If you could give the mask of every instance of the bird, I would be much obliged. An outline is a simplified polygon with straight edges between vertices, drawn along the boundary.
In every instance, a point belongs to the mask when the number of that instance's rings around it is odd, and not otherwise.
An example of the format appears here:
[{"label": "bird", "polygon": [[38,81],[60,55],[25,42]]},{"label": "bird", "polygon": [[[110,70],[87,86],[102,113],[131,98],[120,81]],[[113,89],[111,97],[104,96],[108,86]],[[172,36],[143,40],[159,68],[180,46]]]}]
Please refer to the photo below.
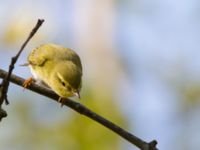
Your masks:
[{"label": "bird", "polygon": [[77,53],[73,50],[69,48],[66,48],[60,45],[54,44],[43,44],[32,50],[28,56],[28,63],[26,64],[30,69],[33,76],[24,81],[24,85],[23,83],[24,88],[27,88],[33,81],[37,81],[50,88],[58,95],[59,95],[59,102],[63,99],[70,97],[77,96],[80,100],[80,92],[82,85],[82,66],[80,58]]}]

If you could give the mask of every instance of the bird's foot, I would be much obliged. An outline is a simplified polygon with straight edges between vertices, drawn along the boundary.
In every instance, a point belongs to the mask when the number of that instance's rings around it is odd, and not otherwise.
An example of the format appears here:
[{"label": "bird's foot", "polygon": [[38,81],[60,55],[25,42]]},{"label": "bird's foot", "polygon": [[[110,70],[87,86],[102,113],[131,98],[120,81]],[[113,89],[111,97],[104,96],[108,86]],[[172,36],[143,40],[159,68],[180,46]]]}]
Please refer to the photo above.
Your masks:
[{"label": "bird's foot", "polygon": [[35,81],[31,76],[30,78],[26,79],[23,84],[24,90],[30,86],[34,81],[35,83]]},{"label": "bird's foot", "polygon": [[59,97],[58,102],[61,103],[61,107],[63,107],[64,103],[64,101],[65,99],[61,97]]}]

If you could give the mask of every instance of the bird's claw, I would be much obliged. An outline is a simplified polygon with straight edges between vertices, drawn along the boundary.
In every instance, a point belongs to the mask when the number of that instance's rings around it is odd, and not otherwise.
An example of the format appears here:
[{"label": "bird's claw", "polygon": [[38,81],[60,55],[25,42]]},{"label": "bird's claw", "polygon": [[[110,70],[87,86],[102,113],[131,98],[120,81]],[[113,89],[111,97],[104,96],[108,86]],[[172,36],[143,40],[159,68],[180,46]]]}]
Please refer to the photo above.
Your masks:
[{"label": "bird's claw", "polygon": [[30,86],[34,81],[35,80],[31,77],[27,79],[26,79],[23,84],[24,90]]},{"label": "bird's claw", "polygon": [[58,102],[61,103],[61,107],[63,107],[64,103],[64,99],[61,97],[59,97]]}]

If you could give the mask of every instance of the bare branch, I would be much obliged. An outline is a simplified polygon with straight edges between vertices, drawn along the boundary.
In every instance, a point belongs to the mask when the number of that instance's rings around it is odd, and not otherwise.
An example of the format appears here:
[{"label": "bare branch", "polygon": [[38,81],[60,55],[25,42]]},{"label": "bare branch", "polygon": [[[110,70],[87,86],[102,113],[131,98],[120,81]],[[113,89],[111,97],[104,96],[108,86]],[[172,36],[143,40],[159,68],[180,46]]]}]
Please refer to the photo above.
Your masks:
[{"label": "bare branch", "polygon": [[[130,133],[113,123],[99,115],[89,109],[83,105],[79,103],[69,99],[66,100],[61,103],[69,107],[75,111],[83,115],[88,117],[93,120],[97,122],[111,130],[120,136],[136,146],[142,150],[157,150],[156,146],[158,141],[154,140],[151,142],[146,142]],[[40,86],[34,83],[33,83],[27,88],[37,93],[50,98],[50,99],[58,102],[58,100],[59,96],[51,90]],[[15,75],[11,75],[10,77],[10,81],[22,87],[25,80],[22,78]],[[1,69],[0,70],[0,78],[5,78],[8,74],[7,72]]]},{"label": "bare branch", "polygon": [[33,28],[25,42],[23,43],[20,49],[16,55],[17,56],[15,56],[11,58],[11,62],[9,68],[8,74],[6,75],[2,81],[0,88],[0,122],[2,118],[7,116],[7,115],[5,111],[6,110],[3,110],[1,106],[2,106],[3,102],[6,101],[4,102],[8,105],[9,103],[7,97],[7,93],[9,85],[9,80],[11,75],[14,68],[14,66],[20,55],[23,50],[29,41],[34,35],[37,31],[44,21],[43,19],[38,19],[38,21],[34,28]]}]

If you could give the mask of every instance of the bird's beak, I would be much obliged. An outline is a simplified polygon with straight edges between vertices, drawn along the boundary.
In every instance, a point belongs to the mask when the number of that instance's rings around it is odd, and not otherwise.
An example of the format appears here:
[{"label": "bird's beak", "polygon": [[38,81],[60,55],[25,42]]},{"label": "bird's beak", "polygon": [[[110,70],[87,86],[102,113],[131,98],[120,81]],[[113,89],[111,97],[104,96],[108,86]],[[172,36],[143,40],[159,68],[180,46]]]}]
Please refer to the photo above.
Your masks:
[{"label": "bird's beak", "polygon": [[78,91],[73,94],[78,97],[80,100],[81,96],[80,98],[80,92]]}]

